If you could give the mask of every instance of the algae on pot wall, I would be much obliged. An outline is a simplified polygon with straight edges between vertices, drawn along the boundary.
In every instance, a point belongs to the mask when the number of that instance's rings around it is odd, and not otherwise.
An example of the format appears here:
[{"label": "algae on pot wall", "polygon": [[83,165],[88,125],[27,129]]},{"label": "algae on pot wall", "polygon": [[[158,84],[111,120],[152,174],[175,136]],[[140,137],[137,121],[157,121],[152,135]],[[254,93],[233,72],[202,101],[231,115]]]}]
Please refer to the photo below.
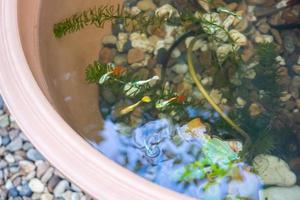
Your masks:
[{"label": "algae on pot wall", "polygon": [[[105,120],[103,129],[98,133],[103,136],[104,141],[92,144],[110,158],[131,170],[161,185],[201,199],[259,199],[259,191],[264,185],[269,185],[264,177],[264,172],[255,168],[265,159],[257,159],[272,153],[288,161],[299,157],[299,141],[297,141],[299,126],[295,118],[298,114],[299,88],[297,70],[290,78],[284,58],[290,56],[284,54],[282,49],[284,45],[277,37],[283,26],[268,24],[272,17],[273,12],[267,10],[264,16],[256,19],[251,9],[261,9],[261,5],[249,1],[249,6],[243,1],[232,2],[214,1],[189,1],[183,2],[176,0],[165,2],[146,0],[125,2],[124,6],[102,6],[89,9],[76,14],[54,25],[54,34],[58,38],[79,30],[90,24],[102,28],[105,23],[112,23],[112,34],[104,37],[98,61],[92,61],[86,70],[86,82],[99,84],[100,96],[100,110]],[[296,184],[296,178],[291,179],[289,186]],[[286,171],[291,170],[283,160]],[[283,186],[281,181],[272,185]],[[291,177],[296,177],[293,172],[289,172]],[[253,158],[256,164],[251,166]],[[286,150],[287,145],[292,149]]]}]

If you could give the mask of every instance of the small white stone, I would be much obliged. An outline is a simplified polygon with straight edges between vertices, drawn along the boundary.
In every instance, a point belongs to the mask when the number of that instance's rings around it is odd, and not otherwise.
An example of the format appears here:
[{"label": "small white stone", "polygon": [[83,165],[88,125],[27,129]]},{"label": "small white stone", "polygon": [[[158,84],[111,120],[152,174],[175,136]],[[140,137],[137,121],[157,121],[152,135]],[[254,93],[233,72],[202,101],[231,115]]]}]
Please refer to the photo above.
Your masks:
[{"label": "small white stone", "polygon": [[9,163],[14,163],[15,161],[15,159],[12,154],[9,154],[5,155],[5,160]]},{"label": "small white stone", "polygon": [[63,180],[59,182],[54,189],[53,194],[54,192],[55,197],[59,197],[63,195],[62,194],[66,191],[69,186],[69,182],[65,180]]},{"label": "small white stone", "polygon": [[11,180],[9,178],[5,183],[5,189],[8,190],[14,187],[14,186]]},{"label": "small white stone", "polygon": [[262,35],[258,34],[255,38],[255,42],[258,43],[270,43],[274,41],[274,39],[272,35]]},{"label": "small white stone", "polygon": [[160,7],[161,8],[156,9],[155,14],[160,17],[163,17],[168,16],[168,18],[172,18],[170,17],[174,16],[178,17],[179,15],[178,11],[171,5],[170,4],[166,4]]},{"label": "small white stone", "polygon": [[130,34],[130,39],[132,46],[132,47],[141,49],[142,50],[145,52],[152,53],[154,50],[156,44],[152,44],[148,38],[147,38],[146,34],[142,33],[135,32]]},{"label": "small white stone", "polygon": [[286,92],[282,92],[282,96],[280,98],[281,101],[284,102],[288,101],[292,96],[290,93]]},{"label": "small white stone", "polygon": [[117,48],[118,51],[121,52],[123,51],[124,46],[128,39],[128,34],[126,33],[122,33],[122,32],[118,34],[118,40],[116,44]]},{"label": "small white stone", "polygon": [[246,36],[239,32],[239,31],[232,29],[234,30],[230,30],[229,33],[230,37],[232,38],[236,45],[237,44],[239,46],[243,46],[247,45],[247,40]]},{"label": "small white stone", "polygon": [[286,65],[285,59],[283,57],[279,56],[278,56],[275,58],[278,63],[279,64],[284,66],[285,65]]},{"label": "small white stone", "polygon": [[211,85],[212,85],[213,81],[213,78],[210,76],[206,76],[208,77],[203,78],[201,81],[202,84],[206,86]]},{"label": "small white stone", "polygon": [[64,200],[71,200],[72,196],[72,192],[71,191],[67,191],[65,192],[60,196],[62,196]]},{"label": "small white stone", "polygon": [[172,53],[171,56],[173,58],[178,58],[181,54],[180,50],[177,48],[175,48]]},{"label": "small white stone", "polygon": [[295,186],[291,187],[271,187],[266,189],[261,192],[260,199],[263,200],[299,200],[300,194],[300,187],[298,186]]},{"label": "small white stone", "polygon": [[223,63],[226,58],[233,49],[232,45],[228,44],[224,44],[220,46],[217,49],[216,54],[217,52],[217,57],[219,61],[219,62]]},{"label": "small white stone", "polygon": [[109,44],[113,44],[113,45],[117,43],[117,38],[113,35],[108,35],[104,37],[103,36],[102,43],[108,45]]},{"label": "small white stone", "polygon": [[54,198],[52,197],[54,196],[49,193],[43,193],[40,198],[42,199],[40,200],[53,200]]},{"label": "small white stone", "polygon": [[22,170],[27,174],[35,170],[36,167],[35,166],[32,162],[25,160],[23,160],[19,162],[19,165]]},{"label": "small white stone", "polygon": [[54,172],[54,168],[50,167],[48,169],[41,178],[41,180],[43,183],[47,183],[50,179],[52,176]]},{"label": "small white stone", "polygon": [[275,156],[262,154],[257,156],[256,156],[253,161],[253,166],[257,173],[262,179],[264,183],[264,184],[268,185],[287,186],[285,187],[293,186],[296,182],[296,176],[290,169],[287,163],[281,159]]},{"label": "small white stone", "polygon": [[246,105],[247,102],[242,98],[240,97],[238,97],[236,101],[238,106],[242,108]]},{"label": "small white stone", "polygon": [[178,74],[185,74],[188,70],[188,65],[184,63],[180,63],[176,64],[172,67],[173,71],[174,71]]},{"label": "small white stone", "polygon": [[71,200],[80,200],[81,195],[79,194],[81,193],[72,193],[71,198]]},{"label": "small white stone", "polygon": [[31,179],[29,183],[29,186],[32,191],[36,193],[42,193],[44,191],[45,187],[43,183],[38,179],[34,178],[35,179]]}]

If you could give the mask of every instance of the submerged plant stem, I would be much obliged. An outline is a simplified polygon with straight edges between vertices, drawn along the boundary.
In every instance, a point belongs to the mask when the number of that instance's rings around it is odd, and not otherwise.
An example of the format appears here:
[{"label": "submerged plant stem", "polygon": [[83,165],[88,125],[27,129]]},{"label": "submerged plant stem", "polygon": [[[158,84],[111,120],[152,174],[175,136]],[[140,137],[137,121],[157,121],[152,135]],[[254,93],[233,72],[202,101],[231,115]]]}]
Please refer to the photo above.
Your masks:
[{"label": "submerged plant stem", "polygon": [[190,74],[196,85],[198,89],[203,95],[208,102],[220,115],[226,122],[244,138],[245,142],[244,146],[246,147],[243,149],[247,149],[251,144],[251,139],[247,133],[242,129],[231,119],[227,116],[224,112],[214,101],[203,86],[197,76],[193,62],[192,57],[192,53],[193,47],[197,40],[199,40],[199,38],[203,37],[203,35],[199,35],[201,36],[196,37],[190,42],[187,53],[187,57],[189,69]]}]

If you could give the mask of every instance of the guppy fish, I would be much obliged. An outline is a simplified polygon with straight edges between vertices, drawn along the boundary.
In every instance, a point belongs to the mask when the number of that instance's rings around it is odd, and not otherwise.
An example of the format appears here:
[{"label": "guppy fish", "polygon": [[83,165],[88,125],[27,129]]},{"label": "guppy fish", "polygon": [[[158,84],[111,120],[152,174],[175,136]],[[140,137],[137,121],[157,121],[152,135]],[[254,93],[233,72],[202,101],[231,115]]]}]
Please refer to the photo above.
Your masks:
[{"label": "guppy fish", "polygon": [[127,114],[133,111],[142,103],[147,103],[151,102],[151,98],[148,96],[144,96],[141,100],[134,104],[124,108],[120,111],[120,114],[123,115]]},{"label": "guppy fish", "polygon": [[125,85],[124,88],[125,94],[128,96],[134,96],[140,92],[142,86],[144,86],[148,84],[154,83],[156,81],[160,79],[158,76],[154,76],[151,78],[146,80],[142,80],[134,82],[130,82]]}]

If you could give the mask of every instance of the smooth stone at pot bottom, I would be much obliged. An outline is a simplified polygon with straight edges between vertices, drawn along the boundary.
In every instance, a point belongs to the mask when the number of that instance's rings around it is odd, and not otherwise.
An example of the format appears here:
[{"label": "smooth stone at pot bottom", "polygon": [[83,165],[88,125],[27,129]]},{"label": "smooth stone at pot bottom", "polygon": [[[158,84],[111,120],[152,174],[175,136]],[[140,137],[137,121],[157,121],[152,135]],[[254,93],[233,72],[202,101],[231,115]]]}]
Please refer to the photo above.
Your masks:
[{"label": "smooth stone at pot bottom", "polygon": [[31,179],[29,183],[29,187],[33,192],[38,193],[42,193],[44,191],[45,187],[43,183],[38,179],[34,178],[35,179]]},{"label": "smooth stone at pot bottom", "polygon": [[137,7],[143,11],[154,10],[156,9],[156,5],[151,1],[153,0],[141,0],[143,1],[139,1],[137,4]]},{"label": "smooth stone at pot bottom", "polygon": [[268,185],[287,186],[293,186],[296,182],[297,179],[295,174],[291,171],[287,163],[281,159],[275,156],[262,154],[257,156],[256,156],[253,161],[253,166],[257,173],[262,179],[264,183],[264,184]]},{"label": "smooth stone at pot bottom", "polygon": [[184,74],[188,71],[188,67],[187,64],[183,63],[179,63],[177,64],[176,64],[172,67],[173,71],[177,73],[178,74]]},{"label": "smooth stone at pot bottom", "polygon": [[295,186],[291,187],[273,187],[266,189],[261,192],[260,199],[263,200],[299,200],[300,198],[300,187],[298,186]]}]

